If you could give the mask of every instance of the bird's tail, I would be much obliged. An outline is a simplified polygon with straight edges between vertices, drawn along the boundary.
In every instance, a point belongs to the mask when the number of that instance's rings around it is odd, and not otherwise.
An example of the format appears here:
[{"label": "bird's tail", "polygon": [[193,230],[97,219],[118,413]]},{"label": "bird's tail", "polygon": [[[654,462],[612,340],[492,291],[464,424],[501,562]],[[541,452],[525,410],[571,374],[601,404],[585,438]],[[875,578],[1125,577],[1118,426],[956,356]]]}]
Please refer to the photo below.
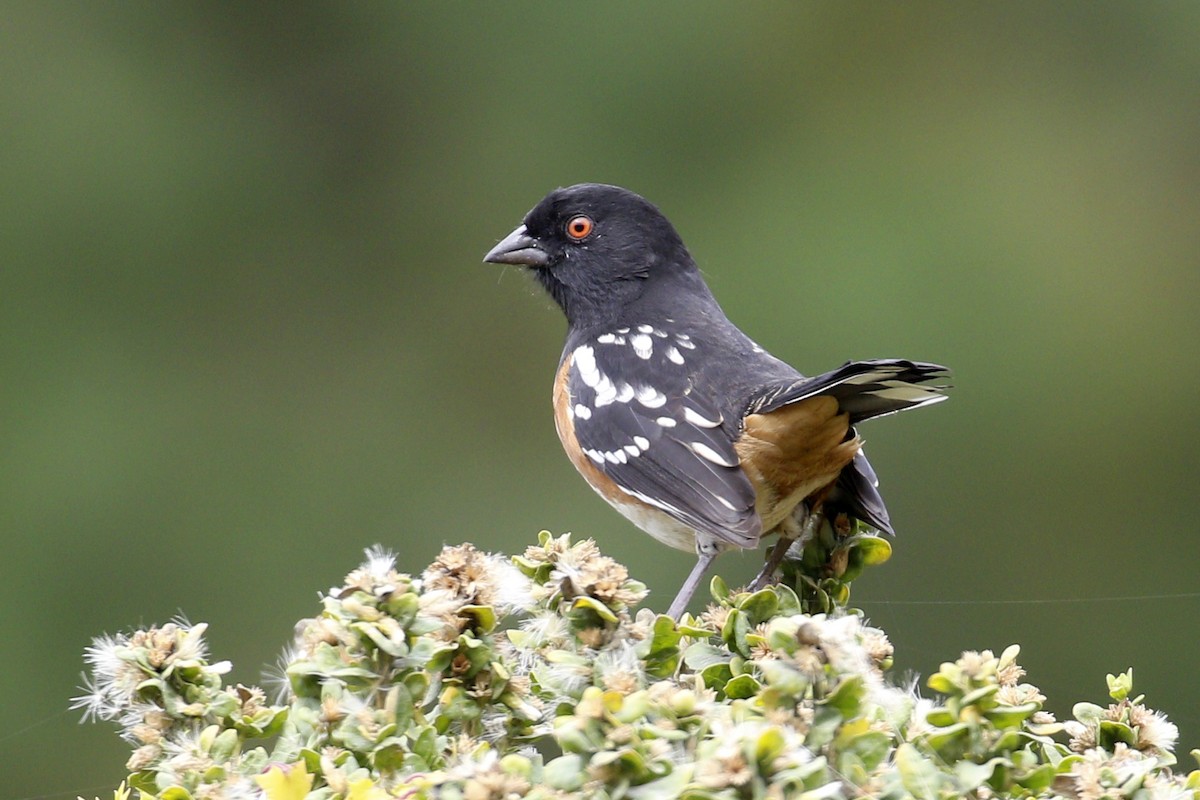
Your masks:
[{"label": "bird's tail", "polygon": [[930,382],[948,378],[948,368],[936,364],[897,359],[881,359],[849,362],[827,373],[798,381],[773,393],[756,412],[761,413],[820,394],[834,397],[843,411],[849,413],[852,425],[866,420],[939,402],[946,399],[947,384]]}]

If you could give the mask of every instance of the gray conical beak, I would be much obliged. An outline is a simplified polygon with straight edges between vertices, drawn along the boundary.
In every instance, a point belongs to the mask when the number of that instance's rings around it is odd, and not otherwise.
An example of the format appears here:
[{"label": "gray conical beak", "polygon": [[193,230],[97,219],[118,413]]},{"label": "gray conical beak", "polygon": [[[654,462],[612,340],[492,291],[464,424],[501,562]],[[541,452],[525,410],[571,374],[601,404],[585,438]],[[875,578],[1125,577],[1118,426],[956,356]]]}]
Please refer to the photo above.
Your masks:
[{"label": "gray conical beak", "polygon": [[525,225],[522,224],[490,250],[484,258],[485,262],[502,264],[523,265],[537,267],[543,267],[549,264],[549,256],[536,239],[528,235]]}]

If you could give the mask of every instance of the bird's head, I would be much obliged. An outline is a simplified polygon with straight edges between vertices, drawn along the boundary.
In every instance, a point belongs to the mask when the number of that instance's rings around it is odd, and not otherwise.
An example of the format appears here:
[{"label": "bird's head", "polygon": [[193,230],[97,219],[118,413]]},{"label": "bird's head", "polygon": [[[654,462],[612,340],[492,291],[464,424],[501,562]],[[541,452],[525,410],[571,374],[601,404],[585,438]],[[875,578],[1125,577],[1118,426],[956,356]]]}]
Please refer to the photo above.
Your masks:
[{"label": "bird's head", "polygon": [[526,266],[556,300],[574,326],[607,321],[642,294],[647,284],[696,269],[674,227],[656,207],[637,194],[613,185],[581,184],[552,191],[525,216],[524,222],[486,254],[485,262]]}]

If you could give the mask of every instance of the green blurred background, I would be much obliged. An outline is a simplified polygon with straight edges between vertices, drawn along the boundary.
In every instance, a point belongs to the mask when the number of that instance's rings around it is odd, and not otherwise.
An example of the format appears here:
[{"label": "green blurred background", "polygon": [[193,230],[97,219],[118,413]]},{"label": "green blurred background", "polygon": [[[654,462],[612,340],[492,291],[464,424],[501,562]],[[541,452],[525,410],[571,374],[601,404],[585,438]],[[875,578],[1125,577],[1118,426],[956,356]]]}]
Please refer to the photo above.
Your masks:
[{"label": "green blurred background", "polygon": [[[899,533],[894,560],[860,580],[854,598],[893,638],[899,669],[928,673],[964,649],[1023,644],[1023,662],[1061,716],[1075,700],[1104,698],[1104,674],[1134,666],[1137,688],[1181,726],[1184,747],[1200,746],[1198,598],[1101,599],[1197,592],[1200,355],[1200,6],[1194,3],[412,4],[9,3],[0,6],[0,376],[0,638],[5,798],[87,795],[120,779],[127,750],[107,725],[81,726],[69,711],[89,637],[184,615],[209,624],[213,655],[234,660],[233,679],[254,683],[318,600],[377,541],[398,550],[403,568],[419,571],[445,542],[515,552],[544,528],[593,536],[654,589],[650,602],[662,609],[693,561],[640,536],[587,489],[558,450],[548,392],[565,324],[526,276],[479,260],[549,188],[585,180],[621,183],[651,198],[675,221],[731,317],[773,352],[812,374],[851,358],[905,356],[951,364],[956,387],[950,403],[863,428]],[[732,583],[752,576],[758,557],[727,555],[719,567]]]}]

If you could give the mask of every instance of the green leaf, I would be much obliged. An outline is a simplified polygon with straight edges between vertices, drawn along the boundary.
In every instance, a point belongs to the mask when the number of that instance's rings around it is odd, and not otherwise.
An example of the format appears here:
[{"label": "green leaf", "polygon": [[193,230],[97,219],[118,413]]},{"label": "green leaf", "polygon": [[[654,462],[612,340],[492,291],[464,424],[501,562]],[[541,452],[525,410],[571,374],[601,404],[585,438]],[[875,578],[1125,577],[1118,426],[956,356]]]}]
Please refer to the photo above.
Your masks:
[{"label": "green leaf", "polygon": [[408,654],[408,646],[406,641],[393,639],[386,634],[373,622],[357,622],[350,625],[351,629],[366,637],[377,647],[385,653],[395,658],[400,658]]},{"label": "green leaf", "polygon": [[813,720],[805,736],[805,746],[810,750],[815,751],[832,741],[844,720],[836,710],[826,707],[818,707],[815,712]]},{"label": "green leaf", "polygon": [[670,617],[661,614],[656,616],[650,635],[637,646],[636,652],[643,659],[645,671],[652,677],[665,678],[673,674],[678,665],[680,652],[678,645],[683,635]]},{"label": "green leaf", "polygon": [[684,654],[684,663],[692,670],[698,672],[714,664],[723,663],[727,664],[731,656],[727,651],[705,642],[696,642],[687,648]]},{"label": "green leaf", "polygon": [[781,730],[774,725],[765,729],[758,737],[754,745],[754,759],[757,763],[761,771],[766,771],[772,761],[783,752],[786,746],[786,740]]},{"label": "green leaf", "polygon": [[1043,764],[1015,779],[1016,783],[1034,794],[1039,794],[1048,789],[1055,779],[1057,772],[1055,766],[1051,764]]},{"label": "green leaf", "polygon": [[759,681],[750,674],[746,673],[735,676],[725,684],[724,692],[727,698],[734,699],[743,699],[752,697],[758,694],[762,687]]},{"label": "green leaf", "polygon": [[431,725],[421,727],[415,738],[411,739],[410,750],[422,759],[431,769],[441,764],[441,755],[437,732]]},{"label": "green leaf", "polygon": [[720,662],[709,666],[700,671],[700,676],[704,682],[705,686],[720,692],[723,690],[729,680],[733,677],[729,662]]},{"label": "green leaf", "polygon": [[997,728],[1011,728],[1019,726],[1022,722],[1032,716],[1041,706],[1037,703],[1031,702],[1018,706],[997,706],[984,712],[984,716]]},{"label": "green leaf", "polygon": [[608,767],[615,770],[620,774],[634,780],[643,779],[648,772],[644,757],[636,751],[628,748],[624,748],[618,751],[604,751],[594,754],[589,762],[589,768]]},{"label": "green leaf", "polygon": [[919,800],[934,800],[938,797],[941,780],[938,770],[934,763],[925,757],[910,743],[903,743],[897,748],[895,760],[902,784],[909,793]]},{"label": "green leaf", "polygon": [[946,761],[953,761],[959,759],[966,750],[970,739],[970,726],[966,723],[961,722],[953,725],[941,728],[926,735],[923,740]]},{"label": "green leaf", "polygon": [[373,766],[380,771],[391,772],[402,769],[408,752],[401,740],[395,737],[391,737],[375,749],[372,754]]},{"label": "green leaf", "polygon": [[574,599],[572,606],[572,611],[577,612],[582,610],[592,612],[602,620],[609,623],[616,623],[619,619],[612,610],[598,599],[588,596],[581,596]]},{"label": "green leaf", "polygon": [[860,558],[864,566],[872,566],[884,563],[889,560],[892,554],[892,546],[885,537],[862,535],[853,538],[855,554]]},{"label": "green leaf", "polygon": [[998,660],[997,665],[997,670],[1001,671],[1011,666],[1016,664],[1016,660],[1020,652],[1020,646],[1016,644],[1012,644],[1005,648]]},{"label": "green leaf", "polygon": [[750,629],[750,625],[746,613],[736,608],[730,610],[722,629],[721,634],[722,639],[730,650],[741,655],[748,657],[749,653],[746,637]]},{"label": "green leaf", "polygon": [[1075,703],[1072,709],[1072,713],[1076,720],[1085,724],[1093,725],[1098,723],[1104,716],[1105,710],[1097,705],[1085,702]]},{"label": "green leaf", "polygon": [[842,746],[844,751],[855,754],[867,771],[873,771],[880,765],[889,753],[892,743],[890,737],[879,731],[868,731],[857,734],[847,743]]},{"label": "green leaf", "polygon": [[485,605],[464,605],[460,611],[461,616],[472,617],[475,621],[475,627],[477,631],[484,633],[489,633],[495,628],[497,621],[497,616],[495,611],[491,606]]},{"label": "green leaf", "polygon": [[655,619],[650,638],[651,643],[650,652],[654,652],[677,646],[682,637],[674,620],[664,614],[658,614]]},{"label": "green leaf", "polygon": [[1097,744],[1109,752],[1113,751],[1117,743],[1124,743],[1132,747],[1136,745],[1137,737],[1132,728],[1127,724],[1109,720],[1101,720],[1098,729]]},{"label": "green leaf", "polygon": [[388,597],[382,604],[382,609],[400,623],[402,627],[407,628],[416,618],[419,608],[419,596],[413,592],[405,592],[398,594],[394,594]]},{"label": "green leaf", "polygon": [[955,694],[957,690],[956,686],[952,681],[950,677],[943,672],[940,671],[930,676],[927,680],[927,686],[937,693],[949,696]]},{"label": "green leaf", "polygon": [[999,688],[999,684],[991,684],[973,690],[967,693],[962,697],[961,704],[963,706],[978,705],[990,698],[998,692]]},{"label": "green leaf", "polygon": [[958,717],[945,707],[936,707],[926,714],[926,722],[936,727],[944,727],[958,723]]},{"label": "green leaf", "polygon": [[1009,729],[1004,731],[995,740],[992,745],[992,750],[998,752],[1014,751],[1020,747],[1024,739],[1024,733],[1019,729]]},{"label": "green leaf", "polygon": [[738,602],[738,607],[748,618],[750,626],[758,625],[774,616],[779,606],[779,599],[772,588],[766,588],[745,597]]},{"label": "green leaf", "polygon": [[862,701],[867,691],[862,677],[858,675],[846,675],[831,692],[821,701],[822,705],[836,709],[844,719],[852,719],[860,714]]},{"label": "green leaf", "polygon": [[563,791],[577,791],[583,786],[587,776],[584,759],[580,755],[572,754],[567,754],[554,759],[544,765],[542,772],[542,780],[551,787]]},{"label": "green leaf", "polygon": [[623,723],[632,723],[643,718],[650,709],[651,705],[649,694],[646,690],[640,690],[627,695],[622,698],[620,708],[613,712],[614,718]]},{"label": "green leaf", "polygon": [[965,792],[970,792],[975,790],[992,777],[996,764],[1001,759],[994,759],[982,764],[978,764],[965,760],[954,763],[953,768],[958,784],[957,788]]},{"label": "green leaf", "polygon": [[794,590],[788,586],[781,583],[771,587],[776,594],[779,602],[777,616],[791,616],[802,612],[802,606],[799,598]]},{"label": "green leaf", "polygon": [[680,797],[688,783],[690,770],[683,767],[677,767],[662,777],[630,788],[624,794],[633,800],[673,800]]},{"label": "green leaf", "polygon": [[759,665],[760,670],[767,685],[793,698],[799,698],[805,693],[809,685],[809,681],[797,668],[781,660],[766,660]]},{"label": "green leaf", "polygon": [[216,735],[209,750],[209,756],[216,763],[222,763],[227,761],[238,751],[240,742],[237,729],[229,728]]},{"label": "green leaf", "polygon": [[724,580],[718,575],[714,575],[710,582],[710,593],[713,599],[719,604],[725,603],[729,598],[730,592],[728,587]]}]

